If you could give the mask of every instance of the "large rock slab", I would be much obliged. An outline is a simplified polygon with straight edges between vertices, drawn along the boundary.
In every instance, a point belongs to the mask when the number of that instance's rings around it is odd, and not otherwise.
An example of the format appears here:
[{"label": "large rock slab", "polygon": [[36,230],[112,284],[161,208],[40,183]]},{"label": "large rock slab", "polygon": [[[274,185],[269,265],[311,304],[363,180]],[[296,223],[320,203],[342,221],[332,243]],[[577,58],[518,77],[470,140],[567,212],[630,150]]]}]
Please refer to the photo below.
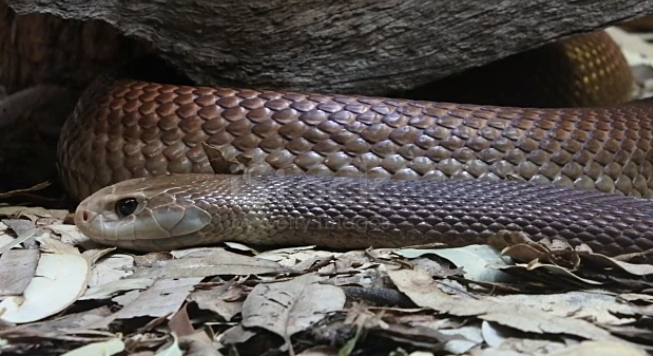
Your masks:
[{"label": "large rock slab", "polygon": [[140,0],[118,1],[94,0],[5,0],[18,14],[45,13],[76,20],[103,20],[117,27],[120,32],[152,46],[167,62],[180,69],[196,82],[209,85],[228,85],[343,93],[380,94],[411,89],[445,76],[541,45],[578,32],[586,32],[653,12],[653,3],[634,0],[504,0],[497,2],[482,0],[456,0],[412,1],[396,0],[333,1],[311,0],[166,0]]}]

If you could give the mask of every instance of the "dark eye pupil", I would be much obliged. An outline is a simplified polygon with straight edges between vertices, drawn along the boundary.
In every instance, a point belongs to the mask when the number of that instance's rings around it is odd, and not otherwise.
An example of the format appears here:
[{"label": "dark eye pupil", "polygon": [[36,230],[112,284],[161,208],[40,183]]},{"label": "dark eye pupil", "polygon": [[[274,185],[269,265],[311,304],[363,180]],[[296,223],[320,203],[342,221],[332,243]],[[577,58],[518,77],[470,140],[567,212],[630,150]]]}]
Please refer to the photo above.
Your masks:
[{"label": "dark eye pupil", "polygon": [[136,210],[138,203],[136,199],[132,198],[128,198],[117,201],[116,208],[118,214],[123,216],[127,216],[131,214]]}]

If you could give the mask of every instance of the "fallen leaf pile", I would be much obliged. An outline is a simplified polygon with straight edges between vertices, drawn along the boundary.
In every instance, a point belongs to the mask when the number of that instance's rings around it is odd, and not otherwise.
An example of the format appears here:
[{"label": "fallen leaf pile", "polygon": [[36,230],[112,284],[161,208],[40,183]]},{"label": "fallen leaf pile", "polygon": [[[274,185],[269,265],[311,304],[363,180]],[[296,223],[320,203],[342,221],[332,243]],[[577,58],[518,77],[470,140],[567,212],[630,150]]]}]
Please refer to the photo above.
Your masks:
[{"label": "fallen leaf pile", "polygon": [[138,255],[95,244],[83,237],[69,221],[66,210],[1,207],[0,218],[0,352],[4,355],[46,354],[85,355],[441,355],[578,355],[599,352],[611,355],[644,355],[653,350],[653,289],[650,282],[653,266],[595,254],[583,246],[573,249],[560,240],[533,242],[525,234],[500,232],[485,244],[452,249],[432,246],[330,252],[308,246],[262,251],[238,243]]}]

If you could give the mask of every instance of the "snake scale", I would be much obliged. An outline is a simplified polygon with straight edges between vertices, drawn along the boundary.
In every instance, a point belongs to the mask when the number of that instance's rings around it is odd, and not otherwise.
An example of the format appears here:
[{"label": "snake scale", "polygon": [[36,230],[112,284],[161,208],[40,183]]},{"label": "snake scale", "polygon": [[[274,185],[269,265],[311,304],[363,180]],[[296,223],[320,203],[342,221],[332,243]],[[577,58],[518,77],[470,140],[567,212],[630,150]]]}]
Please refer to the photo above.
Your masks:
[{"label": "snake scale", "polygon": [[[582,108],[533,108],[464,104],[363,96],[171,85],[105,75],[88,88],[62,130],[58,153],[62,181],[70,195],[81,201],[74,219],[82,232],[100,243],[145,251],[205,245],[229,240],[264,245],[313,244],[335,248],[363,248],[441,242],[454,246],[483,242],[491,233],[504,229],[525,231],[534,238],[560,237],[574,244],[586,243],[596,251],[612,255],[653,249],[653,102],[646,101]],[[587,85],[616,67],[599,55],[596,67],[581,78]],[[246,175],[227,175],[212,166],[205,147],[209,146],[225,168],[238,163]]]}]

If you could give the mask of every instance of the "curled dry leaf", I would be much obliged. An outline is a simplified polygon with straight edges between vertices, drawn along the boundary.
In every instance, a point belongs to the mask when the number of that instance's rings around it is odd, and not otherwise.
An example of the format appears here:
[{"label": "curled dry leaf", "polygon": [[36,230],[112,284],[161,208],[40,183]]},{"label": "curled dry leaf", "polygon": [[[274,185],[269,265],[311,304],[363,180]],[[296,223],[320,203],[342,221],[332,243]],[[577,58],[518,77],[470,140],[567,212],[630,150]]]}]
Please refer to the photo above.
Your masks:
[{"label": "curled dry leaf", "polygon": [[50,230],[59,235],[59,240],[65,243],[75,246],[81,245],[86,246],[96,245],[89,238],[82,234],[79,230],[75,225],[63,224],[52,224],[44,227]]},{"label": "curled dry leaf", "polygon": [[58,240],[51,237],[51,233],[47,231],[43,231],[40,233],[35,235],[35,240],[39,242],[41,250],[44,252],[56,254],[62,254],[81,255],[78,249],[71,245]]},{"label": "curled dry leaf", "polygon": [[210,310],[216,313],[222,317],[227,321],[231,321],[234,316],[242,311],[244,292],[241,286],[225,284],[226,285],[217,286],[204,290],[197,290],[192,293],[189,298],[192,301],[196,302],[198,307],[205,310]]},{"label": "curled dry leaf", "polygon": [[491,347],[498,347],[509,337],[508,332],[505,331],[506,328],[488,321],[482,321],[481,332],[484,341]]},{"label": "curled dry leaf", "polygon": [[[96,266],[98,261],[105,256],[116,250],[116,247],[108,247],[110,248],[92,249],[88,249],[83,251],[82,254],[92,265]],[[132,256],[132,260],[134,259]]]},{"label": "curled dry leaf", "polygon": [[619,340],[606,331],[585,320],[567,317],[565,318],[528,306],[509,303],[502,303],[487,299],[475,299],[449,295],[441,291],[433,280],[425,272],[418,270],[412,270],[388,268],[388,274],[397,287],[418,305],[424,307],[428,307],[440,312],[460,316],[476,316],[483,320],[494,321],[502,325],[511,327],[522,331],[540,334],[548,333],[574,335],[585,339],[605,341]]},{"label": "curled dry leaf", "polygon": [[188,304],[184,304],[184,306],[177,311],[169,320],[168,324],[168,328],[174,333],[180,337],[188,336],[194,334],[196,330],[194,328],[190,320],[187,309]]},{"label": "curled dry leaf", "polygon": [[205,332],[201,330],[199,330],[192,334],[180,337],[180,344],[185,348],[186,352],[185,356],[222,356],[217,350],[218,346],[214,344],[211,337]]},{"label": "curled dry leaf", "polygon": [[90,267],[88,261],[80,255],[67,254],[63,255],[51,254],[43,254],[40,258],[34,276],[21,297],[9,297],[0,303],[0,311],[4,309],[4,313],[0,312],[0,320],[13,323],[26,323],[42,319],[58,313],[76,301],[85,291],[90,275]]},{"label": "curled dry leaf", "polygon": [[123,352],[125,348],[124,342],[118,338],[114,338],[109,340],[101,342],[93,343],[86,345],[66,353],[61,356],[82,356],[99,355],[108,356],[117,354]]},{"label": "curled dry leaf", "polygon": [[344,292],[340,288],[330,285],[319,284],[321,278],[314,274],[300,276],[289,281],[257,285],[248,296],[243,306],[243,318],[242,325],[247,328],[258,327],[268,330],[282,337],[286,343],[282,346],[283,351],[292,346],[290,342],[291,336],[298,332],[305,330],[313,324],[323,319],[328,313],[336,311],[344,307],[346,299]]},{"label": "curled dry leaf", "polygon": [[566,278],[567,283],[574,282],[581,285],[598,286],[604,285],[603,283],[598,281],[592,280],[587,278],[583,278],[575,274],[566,267],[556,265],[541,263],[535,259],[528,264],[518,264],[510,266],[497,265],[487,266],[489,267],[507,271],[510,270],[522,270],[529,271],[544,270],[551,274],[561,276]]},{"label": "curled dry leaf", "polygon": [[587,246],[583,245],[573,248],[566,240],[544,238],[538,241],[531,240],[524,232],[502,230],[491,236],[488,240],[488,244],[496,248],[501,250],[502,254],[511,257],[515,260],[530,263],[541,261],[550,261],[556,263],[554,264],[575,268],[580,264],[580,258],[577,252],[589,249]]},{"label": "curled dry leaf", "polygon": [[[202,147],[209,160],[211,166],[214,173],[223,174],[239,174],[247,172],[247,166],[252,160],[252,158],[247,157],[240,153],[238,154],[230,153],[230,151],[215,145],[204,143],[202,143]],[[259,153],[257,156],[256,162],[263,162],[264,160]]]},{"label": "curled dry leaf", "polygon": [[653,295],[640,294],[632,293],[626,293],[619,295],[619,299],[630,302],[641,302],[651,304],[653,304]]},{"label": "curled dry leaf", "polygon": [[584,255],[584,259],[585,258],[592,261],[597,264],[609,267],[615,267],[619,269],[632,275],[639,276],[644,276],[653,275],[653,265],[649,264],[635,264],[622,261],[600,254],[593,253],[591,254]]},{"label": "curled dry leaf", "polygon": [[179,346],[179,342],[177,337],[175,333],[171,333],[171,336],[173,340],[167,345],[162,346],[154,355],[155,356],[183,356],[183,353]]},{"label": "curled dry leaf", "polygon": [[510,259],[501,255],[499,251],[487,244],[485,245],[472,245],[456,248],[430,249],[403,249],[395,251],[395,253],[407,258],[413,258],[420,257],[426,254],[434,254],[452,262],[457,268],[462,268],[465,278],[476,281],[493,282],[505,282],[511,280],[510,276],[498,270],[485,268],[490,264],[494,265],[509,264],[511,263]]},{"label": "curled dry leaf", "polygon": [[454,336],[455,335],[464,337],[464,339],[453,339],[446,342],[444,346],[444,350],[453,354],[464,354],[468,352],[473,348],[483,343],[483,338],[481,334],[481,327],[474,325],[468,325],[470,326],[465,326],[455,329],[443,329],[439,331],[446,335]]}]

